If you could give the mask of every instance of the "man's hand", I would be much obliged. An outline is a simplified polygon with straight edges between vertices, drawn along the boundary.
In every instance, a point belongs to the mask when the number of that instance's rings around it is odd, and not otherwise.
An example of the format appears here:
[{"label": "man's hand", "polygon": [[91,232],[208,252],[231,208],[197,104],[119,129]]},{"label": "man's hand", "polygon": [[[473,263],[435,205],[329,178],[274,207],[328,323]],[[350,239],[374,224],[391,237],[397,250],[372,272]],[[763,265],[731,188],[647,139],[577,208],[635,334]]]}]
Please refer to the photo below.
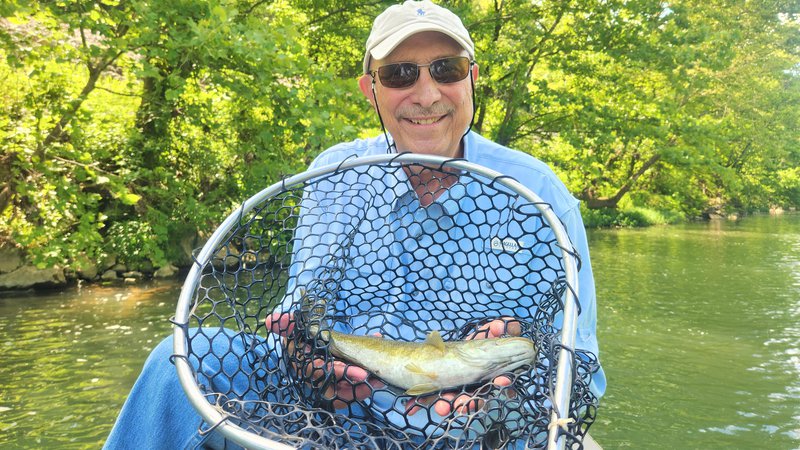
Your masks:
[{"label": "man's hand", "polygon": [[[304,364],[301,369],[307,378],[314,383],[332,370],[336,382],[327,388],[323,394],[323,398],[333,401],[334,408],[339,409],[345,408],[350,403],[355,400],[362,400],[369,397],[374,390],[384,386],[381,382],[370,377],[365,369],[336,360],[326,365],[323,358],[315,358],[309,361],[299,361]],[[265,323],[268,330],[281,336],[283,342],[290,354],[295,354],[295,344],[294,339],[290,339],[295,327],[295,321],[292,313],[274,313],[266,317]]]},{"label": "man's hand", "polygon": [[[460,414],[467,414],[478,410],[483,407],[484,401],[481,397],[487,393],[482,390],[468,394],[464,393],[460,394],[451,392],[415,398],[408,401],[406,410],[409,415],[413,415],[423,407],[432,403],[435,412],[442,416],[447,416],[454,411]],[[505,336],[520,336],[522,331],[520,322],[515,319],[509,317],[494,320],[483,325],[465,339],[478,339],[497,338]],[[492,380],[493,384],[499,387],[506,387],[512,385],[512,380],[506,376],[499,376]],[[509,391],[508,395],[513,395],[513,391]]]}]

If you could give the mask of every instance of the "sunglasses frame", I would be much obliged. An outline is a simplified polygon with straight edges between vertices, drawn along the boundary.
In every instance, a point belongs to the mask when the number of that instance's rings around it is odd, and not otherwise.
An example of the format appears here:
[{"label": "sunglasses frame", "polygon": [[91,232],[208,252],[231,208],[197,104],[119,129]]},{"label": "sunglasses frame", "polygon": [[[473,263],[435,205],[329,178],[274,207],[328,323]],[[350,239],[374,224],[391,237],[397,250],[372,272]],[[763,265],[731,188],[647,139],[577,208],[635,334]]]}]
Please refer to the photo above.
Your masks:
[{"label": "sunglasses frame", "polygon": [[[470,74],[475,63],[475,61],[466,56],[452,56],[434,60],[426,64],[418,64],[411,62],[401,62],[383,65],[374,70],[369,72],[374,81],[376,79],[380,80],[381,85],[390,89],[403,89],[411,87],[418,81],[421,72],[420,68],[427,67],[431,78],[440,84],[452,84],[466,79]],[[468,60],[468,66],[464,76],[456,80],[448,81],[441,81],[437,79],[432,70],[433,65],[441,61],[454,60]],[[416,70],[416,76],[409,83],[396,86],[388,86],[380,76],[380,70],[387,68],[402,65],[408,65],[415,66]]]}]

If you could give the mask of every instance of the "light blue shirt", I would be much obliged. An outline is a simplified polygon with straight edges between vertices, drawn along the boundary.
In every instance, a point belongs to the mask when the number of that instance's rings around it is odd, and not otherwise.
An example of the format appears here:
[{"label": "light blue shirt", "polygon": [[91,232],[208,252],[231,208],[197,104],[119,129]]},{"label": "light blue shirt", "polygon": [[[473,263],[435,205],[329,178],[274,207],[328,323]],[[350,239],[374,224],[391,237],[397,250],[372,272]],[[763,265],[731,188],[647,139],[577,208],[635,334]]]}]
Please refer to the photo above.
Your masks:
[{"label": "light blue shirt", "polygon": [[[356,171],[343,171],[315,181],[312,189],[306,191],[294,237],[294,256],[290,271],[289,293],[282,307],[286,311],[297,306],[299,287],[336,294],[333,320],[338,330],[358,334],[380,333],[385,337],[421,341],[432,328],[451,332],[487,315],[532,318],[538,284],[549,285],[556,274],[544,269],[539,254],[541,239],[525,235],[539,217],[514,217],[512,205],[518,197],[499,188],[501,196],[488,194],[486,182],[460,182],[447,190],[430,205],[422,208],[402,169],[377,167]],[[516,179],[550,205],[563,224],[581,261],[578,274],[580,313],[577,324],[576,348],[598,355],[595,289],[584,226],[580,214],[578,202],[547,165],[531,156],[494,143],[471,131],[464,138],[464,159]],[[353,157],[386,154],[387,142],[383,136],[335,145],[318,156],[308,169],[336,164]],[[378,392],[369,402],[392,422],[394,397],[387,391]],[[601,368],[592,378],[590,388],[599,398],[605,391],[605,376]],[[337,314],[347,319],[336,322]],[[399,424],[408,418],[397,417]]]}]

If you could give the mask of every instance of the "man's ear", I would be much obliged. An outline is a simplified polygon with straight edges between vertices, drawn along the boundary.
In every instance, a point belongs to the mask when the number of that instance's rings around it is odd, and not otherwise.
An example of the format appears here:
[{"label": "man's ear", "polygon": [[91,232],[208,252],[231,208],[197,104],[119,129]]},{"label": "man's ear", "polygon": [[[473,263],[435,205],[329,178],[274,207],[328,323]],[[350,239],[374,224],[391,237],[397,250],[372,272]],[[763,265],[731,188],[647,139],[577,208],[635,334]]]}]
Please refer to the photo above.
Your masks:
[{"label": "man's ear", "polygon": [[373,80],[372,76],[369,74],[364,74],[358,79],[359,87],[364,97],[368,99],[374,108],[374,98],[372,86]]},{"label": "man's ear", "polygon": [[473,81],[477,81],[479,73],[479,68],[478,63],[474,63],[472,67],[472,75]]}]

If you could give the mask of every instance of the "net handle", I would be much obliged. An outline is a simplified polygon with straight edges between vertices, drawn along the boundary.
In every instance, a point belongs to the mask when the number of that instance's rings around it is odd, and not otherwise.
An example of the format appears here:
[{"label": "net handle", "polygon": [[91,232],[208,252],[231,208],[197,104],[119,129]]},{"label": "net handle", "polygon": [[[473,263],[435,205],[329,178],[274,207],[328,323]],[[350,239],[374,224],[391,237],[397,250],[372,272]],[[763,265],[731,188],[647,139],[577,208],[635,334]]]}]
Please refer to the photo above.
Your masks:
[{"label": "net handle", "polygon": [[[553,231],[557,241],[562,249],[572,249],[572,244],[562,223],[550,206],[536,194],[516,180],[486,167],[460,159],[450,159],[439,156],[409,153],[363,156],[309,170],[277,182],[252,196],[226,218],[210,237],[198,255],[188,274],[181,291],[175,313],[173,331],[173,353],[176,357],[174,361],[181,385],[189,401],[207,424],[214,424],[223,436],[247,448],[271,450],[288,450],[294,448],[247,431],[232,423],[207,401],[196,382],[194,371],[188,360],[188,327],[179,325],[188,323],[194,294],[202,274],[202,268],[211,260],[214,251],[241,219],[256,206],[292,186],[298,185],[317,177],[360,166],[380,164],[422,164],[440,169],[451,168],[479,174],[507,187],[535,205]],[[567,285],[573,288],[566,290],[561,342],[556,378],[554,405],[550,423],[561,424],[568,422],[573,366],[572,357],[575,341],[578,311],[577,298],[578,292],[577,261],[573,253],[565,250],[562,254]],[[552,426],[548,436],[548,449],[564,450],[565,439],[558,426]]]}]

